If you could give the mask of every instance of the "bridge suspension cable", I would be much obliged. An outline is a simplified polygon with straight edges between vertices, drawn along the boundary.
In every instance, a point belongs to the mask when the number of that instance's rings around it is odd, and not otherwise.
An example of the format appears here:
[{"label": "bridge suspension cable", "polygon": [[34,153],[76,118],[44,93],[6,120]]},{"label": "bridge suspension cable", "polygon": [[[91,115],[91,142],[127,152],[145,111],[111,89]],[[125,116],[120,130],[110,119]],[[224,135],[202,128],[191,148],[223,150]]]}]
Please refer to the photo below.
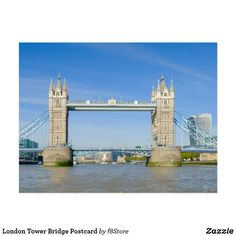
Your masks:
[{"label": "bridge suspension cable", "polygon": [[46,111],[41,114],[34,120],[30,123],[21,129],[20,130],[19,138],[21,139],[26,138],[33,134],[36,131],[44,124],[45,124],[46,120],[47,122],[49,118],[48,111]]},{"label": "bridge suspension cable", "polygon": [[211,135],[205,131],[201,129],[194,124],[190,121],[185,118],[182,114],[177,111],[175,111],[174,123],[190,137],[194,139],[196,141],[203,147],[212,148],[217,149],[217,142],[215,138]]}]

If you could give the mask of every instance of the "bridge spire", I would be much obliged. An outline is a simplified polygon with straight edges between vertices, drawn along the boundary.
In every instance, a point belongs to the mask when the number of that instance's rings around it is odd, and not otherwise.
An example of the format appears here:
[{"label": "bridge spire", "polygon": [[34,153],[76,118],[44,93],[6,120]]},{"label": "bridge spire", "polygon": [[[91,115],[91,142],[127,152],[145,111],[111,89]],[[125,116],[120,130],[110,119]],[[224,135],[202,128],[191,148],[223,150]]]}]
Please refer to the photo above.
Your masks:
[{"label": "bridge spire", "polygon": [[61,85],[61,80],[60,73],[58,73],[57,82],[56,89],[57,89],[61,90],[62,86]]},{"label": "bridge spire", "polygon": [[170,91],[174,92],[172,91],[174,91],[173,80],[171,80],[170,89]]},{"label": "bridge spire", "polygon": [[50,81],[50,85],[49,90],[53,90],[53,82],[51,77]]},{"label": "bridge spire", "polygon": [[152,88],[151,101],[154,102],[155,100],[155,89],[153,84]]},{"label": "bridge spire", "polygon": [[166,90],[166,86],[163,74],[161,74],[160,83],[160,89],[162,93],[165,88]]},{"label": "bridge spire", "polygon": [[152,87],[152,96],[156,95],[155,94],[154,84]]},{"label": "bridge spire", "polygon": [[67,85],[65,77],[64,80],[63,90],[67,90]]},{"label": "bridge spire", "polygon": [[158,80],[157,91],[160,91],[160,80]]}]

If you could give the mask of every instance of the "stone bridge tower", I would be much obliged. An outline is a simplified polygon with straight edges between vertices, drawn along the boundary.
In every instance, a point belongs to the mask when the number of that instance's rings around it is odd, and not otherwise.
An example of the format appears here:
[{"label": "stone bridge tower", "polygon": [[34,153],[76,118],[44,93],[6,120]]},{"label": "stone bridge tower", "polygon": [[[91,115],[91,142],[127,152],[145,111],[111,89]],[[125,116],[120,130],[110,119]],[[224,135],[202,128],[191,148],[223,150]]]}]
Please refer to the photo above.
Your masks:
[{"label": "stone bridge tower", "polygon": [[68,95],[68,91],[65,79],[64,84],[62,88],[61,79],[59,75],[57,79],[56,87],[54,88],[52,80],[51,81],[49,89],[49,120],[50,124],[49,131],[49,147],[45,148],[43,152],[43,166],[73,166],[72,149],[68,145],[68,112],[67,107]]},{"label": "stone bridge tower", "polygon": [[151,158],[147,161],[147,165],[152,166],[167,166],[180,165],[181,163],[180,152],[180,148],[174,146],[174,106],[175,94],[172,80],[169,90],[166,86],[164,76],[163,78],[163,74],[158,82],[157,90],[153,88],[152,92],[151,101],[156,103],[156,108],[154,112],[152,112],[152,151]]},{"label": "stone bridge tower", "polygon": [[164,77],[162,75],[159,81],[158,80],[158,85],[156,90],[153,88],[151,101],[157,103],[157,107],[156,109],[152,114],[152,147],[163,146],[174,146],[174,95],[174,91],[173,82],[171,81],[170,89],[168,89],[165,83]]},{"label": "stone bridge tower", "polygon": [[68,95],[68,91],[65,79],[64,82],[63,88],[61,84],[61,79],[58,75],[57,82],[55,90],[53,84],[52,79],[51,81],[49,89],[49,119],[50,123],[49,140],[49,146],[55,146],[64,145],[68,143],[68,114],[67,107]]}]

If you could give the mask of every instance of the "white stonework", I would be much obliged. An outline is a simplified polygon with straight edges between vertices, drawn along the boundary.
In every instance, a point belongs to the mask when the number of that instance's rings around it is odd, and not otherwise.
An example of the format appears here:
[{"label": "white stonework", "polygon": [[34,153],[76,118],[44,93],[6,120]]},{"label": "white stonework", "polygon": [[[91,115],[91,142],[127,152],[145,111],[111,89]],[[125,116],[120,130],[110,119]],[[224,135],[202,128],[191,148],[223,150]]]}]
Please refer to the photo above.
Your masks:
[{"label": "white stonework", "polygon": [[49,146],[58,146],[67,144],[68,140],[68,113],[67,109],[68,93],[66,82],[64,80],[64,84],[63,88],[62,88],[60,76],[58,76],[56,88],[54,90],[54,87],[52,81],[51,82],[49,89],[49,118],[50,122],[49,141]]},{"label": "white stonework", "polygon": [[154,148],[160,146],[174,146],[174,101],[175,97],[173,84],[171,80],[170,90],[166,86],[165,81],[163,76],[162,75],[159,81],[158,80],[158,85],[156,90],[153,88],[151,99],[151,100],[157,104],[157,108],[156,109],[152,114],[152,147]]}]

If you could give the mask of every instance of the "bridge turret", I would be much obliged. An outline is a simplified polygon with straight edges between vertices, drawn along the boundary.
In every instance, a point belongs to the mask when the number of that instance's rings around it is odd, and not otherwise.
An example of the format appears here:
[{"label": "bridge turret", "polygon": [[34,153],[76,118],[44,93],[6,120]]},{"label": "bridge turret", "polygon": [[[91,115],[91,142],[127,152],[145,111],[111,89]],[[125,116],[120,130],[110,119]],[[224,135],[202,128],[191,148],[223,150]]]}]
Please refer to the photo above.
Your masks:
[{"label": "bridge turret", "polygon": [[61,91],[62,89],[61,83],[61,79],[60,74],[58,74],[56,87],[56,91]]},{"label": "bridge turret", "polygon": [[156,98],[161,96],[161,91],[160,84],[160,80],[158,80],[158,83],[156,93]]},{"label": "bridge turret", "polygon": [[54,88],[52,79],[52,77],[50,81],[49,92],[49,97],[52,97],[53,96],[55,91],[54,92]]},{"label": "bridge turret", "polygon": [[153,85],[152,90],[151,101],[154,102],[155,102],[156,99],[154,86]]},{"label": "bridge turret", "polygon": [[173,99],[174,97],[174,91],[173,80],[171,80],[170,89],[170,95]]},{"label": "bridge turret", "polygon": [[64,80],[63,90],[67,90],[67,85],[65,77]]},{"label": "bridge turret", "polygon": [[66,79],[64,79],[64,83],[62,91],[62,95],[67,98],[68,101],[68,90],[67,86]]}]

